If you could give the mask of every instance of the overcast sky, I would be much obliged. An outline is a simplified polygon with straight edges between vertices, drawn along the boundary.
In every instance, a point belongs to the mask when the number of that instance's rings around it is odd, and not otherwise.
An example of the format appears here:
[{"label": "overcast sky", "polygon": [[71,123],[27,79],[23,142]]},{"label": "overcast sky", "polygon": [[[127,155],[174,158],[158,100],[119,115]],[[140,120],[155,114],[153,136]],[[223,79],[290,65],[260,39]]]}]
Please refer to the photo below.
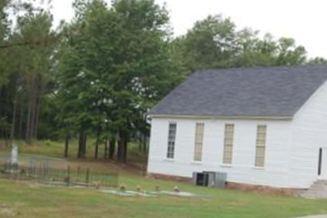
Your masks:
[{"label": "overcast sky", "polygon": [[[192,27],[194,22],[204,18],[210,14],[221,14],[225,17],[230,17],[236,24],[238,28],[250,27],[263,33],[269,32],[276,37],[290,37],[295,38],[297,44],[304,45],[310,57],[319,56],[327,58],[327,0],[156,0],[157,3],[162,4],[166,2],[167,8],[170,12],[171,22],[175,35],[184,34],[188,29]],[[74,0],[52,0],[54,18],[56,23],[63,19],[69,21],[73,15],[71,4]]]}]

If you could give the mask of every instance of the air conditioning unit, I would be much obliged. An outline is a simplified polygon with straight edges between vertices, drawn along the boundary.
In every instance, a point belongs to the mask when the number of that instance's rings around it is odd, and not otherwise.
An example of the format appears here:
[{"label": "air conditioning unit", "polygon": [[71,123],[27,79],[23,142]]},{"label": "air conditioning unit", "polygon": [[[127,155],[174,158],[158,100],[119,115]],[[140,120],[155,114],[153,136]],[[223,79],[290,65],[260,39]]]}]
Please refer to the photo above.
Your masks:
[{"label": "air conditioning unit", "polygon": [[201,172],[193,172],[193,182],[195,185],[202,186],[218,188],[225,188],[225,186],[227,178],[227,173],[221,172],[208,171],[205,171]]}]

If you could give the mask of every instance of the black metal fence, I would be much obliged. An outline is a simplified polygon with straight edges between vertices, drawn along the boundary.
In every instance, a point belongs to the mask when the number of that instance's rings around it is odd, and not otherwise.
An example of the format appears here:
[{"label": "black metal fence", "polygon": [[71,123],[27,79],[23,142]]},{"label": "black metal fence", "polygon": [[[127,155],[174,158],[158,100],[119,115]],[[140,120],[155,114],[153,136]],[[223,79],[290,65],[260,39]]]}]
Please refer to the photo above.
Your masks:
[{"label": "black metal fence", "polygon": [[118,187],[118,173],[114,172],[108,173],[101,173],[90,170],[92,169],[77,167],[73,168],[68,165],[65,169],[51,168],[46,162],[38,165],[32,164],[28,166],[21,166],[10,164],[10,162],[7,162],[0,167],[0,177],[21,180],[34,180],[39,182],[43,182],[51,184],[67,185],[68,186],[73,185],[101,187],[99,186],[110,187]]}]

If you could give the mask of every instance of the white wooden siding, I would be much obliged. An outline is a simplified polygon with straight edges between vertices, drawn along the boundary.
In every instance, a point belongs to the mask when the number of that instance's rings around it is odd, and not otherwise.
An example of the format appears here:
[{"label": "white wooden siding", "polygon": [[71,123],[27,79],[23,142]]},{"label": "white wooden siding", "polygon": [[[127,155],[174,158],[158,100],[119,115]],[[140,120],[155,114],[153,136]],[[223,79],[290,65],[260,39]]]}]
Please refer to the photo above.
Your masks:
[{"label": "white wooden siding", "polygon": [[[282,187],[288,187],[288,150],[290,121],[258,121],[236,120],[208,120],[176,119],[170,120],[162,118],[153,118],[151,122],[152,126],[151,130],[150,149],[149,153],[148,172],[187,177],[191,177],[193,172],[206,170],[213,171],[228,172],[228,181],[234,182]],[[265,168],[261,169],[254,166],[255,160],[256,132],[258,124],[267,124],[267,135]],[[226,123],[234,123],[234,134],[233,161],[232,166],[224,166],[222,163],[223,157],[224,135],[224,127]],[[196,122],[203,122],[205,125],[202,160],[200,163],[193,161],[195,126]],[[166,160],[167,140],[167,135],[169,122],[177,122],[177,129],[174,160]]]},{"label": "white wooden siding", "polygon": [[[192,177],[192,172],[207,170],[213,171],[228,172],[227,180],[231,182],[245,183],[259,185],[266,185],[276,187],[301,188],[308,188],[312,183],[318,179],[318,156],[320,147],[327,148],[327,85],[325,82],[297,112],[292,120],[288,121],[266,120],[245,120],[185,119],[178,119],[152,118],[151,125],[152,123],[148,168],[148,173],[158,173],[179,176]],[[256,132],[257,125],[266,124],[267,127],[265,162],[265,168],[254,168],[255,158]],[[224,138],[224,125],[231,122],[235,125],[234,129],[233,160],[231,166],[222,165]],[[194,141],[195,127],[195,122],[204,122],[205,128],[203,146],[202,163],[197,163],[193,162]],[[177,122],[177,131],[175,149],[175,156],[174,160],[166,160],[168,126],[170,121]]]},{"label": "white wooden siding", "polygon": [[307,188],[315,181],[318,179],[318,160],[319,148],[323,147],[327,148],[327,85],[325,82],[296,114],[293,121],[292,128],[292,141],[290,163],[290,172],[292,180],[289,181],[291,186]]}]

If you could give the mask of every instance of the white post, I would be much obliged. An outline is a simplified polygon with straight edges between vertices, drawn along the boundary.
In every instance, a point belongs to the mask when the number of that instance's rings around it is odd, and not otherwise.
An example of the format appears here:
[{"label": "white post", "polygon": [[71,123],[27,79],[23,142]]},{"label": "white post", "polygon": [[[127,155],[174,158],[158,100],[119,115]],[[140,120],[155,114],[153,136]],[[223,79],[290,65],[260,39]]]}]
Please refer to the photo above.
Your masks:
[{"label": "white post", "polygon": [[17,166],[18,164],[18,147],[15,143],[12,147],[11,154],[10,163],[12,166],[15,165]]}]

